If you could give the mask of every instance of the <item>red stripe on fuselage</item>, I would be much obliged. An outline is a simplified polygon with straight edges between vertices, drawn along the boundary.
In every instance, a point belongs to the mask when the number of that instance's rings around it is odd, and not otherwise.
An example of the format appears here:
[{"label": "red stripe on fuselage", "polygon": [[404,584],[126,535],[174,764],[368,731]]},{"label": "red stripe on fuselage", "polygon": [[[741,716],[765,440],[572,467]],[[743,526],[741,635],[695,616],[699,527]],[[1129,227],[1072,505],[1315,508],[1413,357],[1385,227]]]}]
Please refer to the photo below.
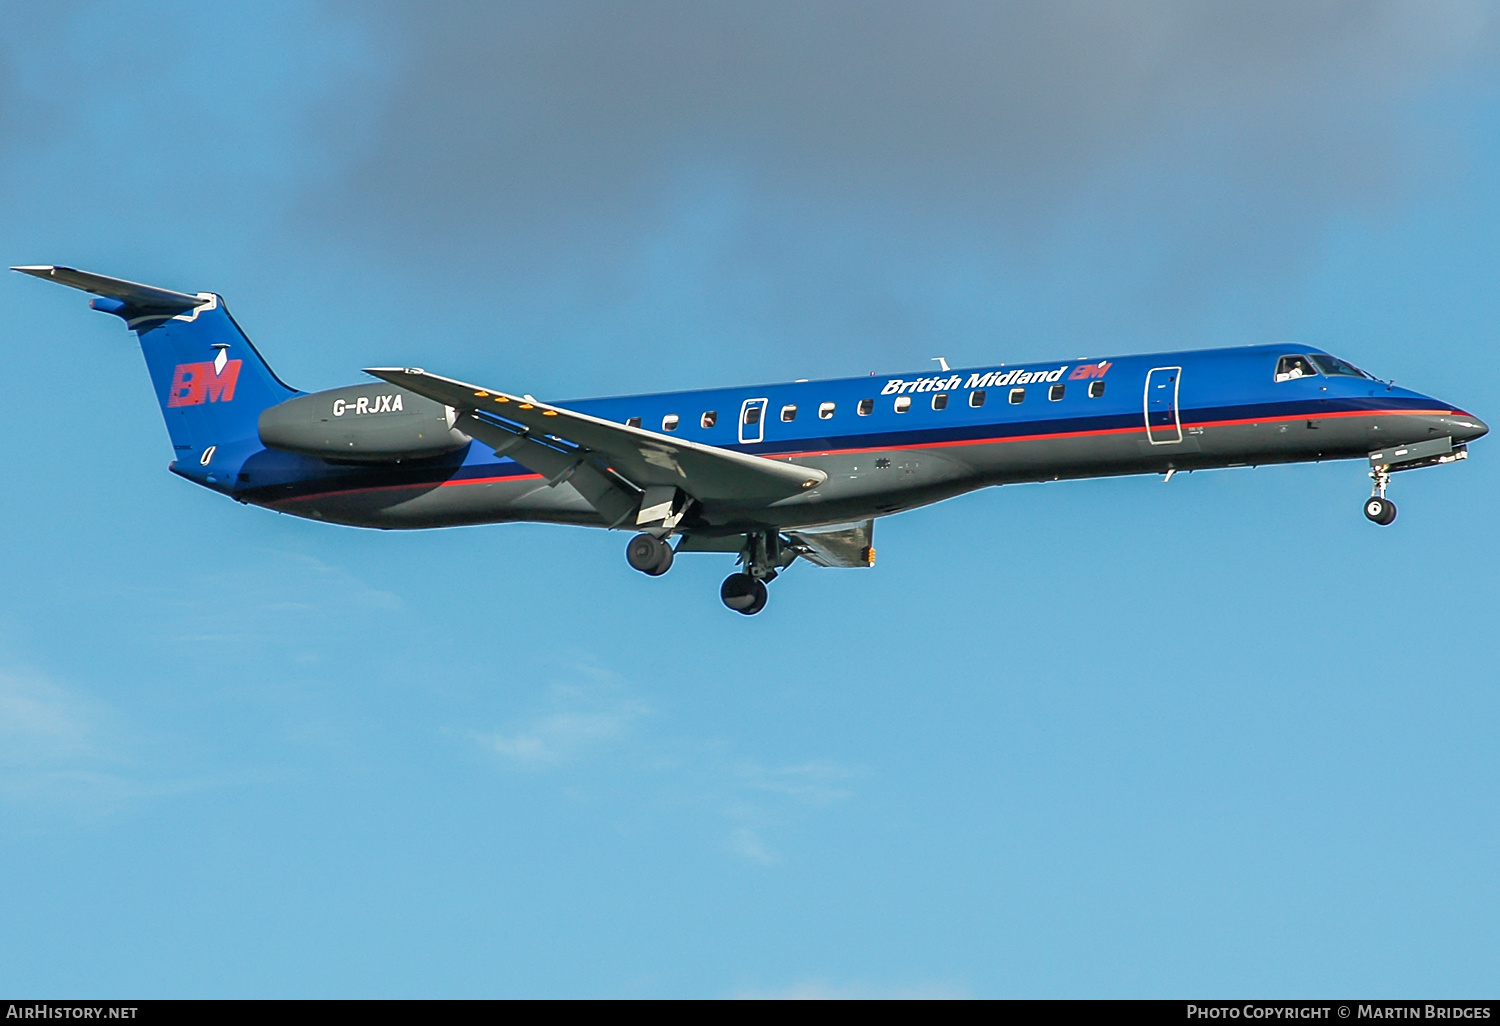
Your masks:
[{"label": "red stripe on fuselage", "polygon": [[[985,438],[844,449],[833,449],[773,454],[780,459],[813,456],[855,454],[871,452],[898,451],[1051,439],[1094,437],[1147,432],[1147,427],[1141,426]],[[1453,410],[1392,410],[1343,411],[1278,417],[1254,417],[1213,421],[1181,422],[1182,429],[1325,419],[1340,417],[1390,415],[1453,415]],[[1163,425],[1153,430],[1170,430],[1172,426]]]},{"label": "red stripe on fuselage", "polygon": [[[1028,441],[1146,433],[1147,427],[1141,426],[972,439],[841,449],[831,449],[771,454],[761,457],[781,460],[810,457],[878,452],[904,451]],[[1420,410],[1388,409],[1341,411],[1280,417],[1254,417],[1212,421],[1181,422],[1182,429],[1294,421],[1305,421],[1358,416],[1454,415],[1459,412],[1446,409]],[[426,489],[491,483],[542,479],[543,475],[533,473],[465,479],[453,479],[435,483],[415,483],[373,486],[322,492],[271,501],[266,504],[272,506],[338,496],[407,489]],[[1171,429],[1164,425],[1161,430]]]}]

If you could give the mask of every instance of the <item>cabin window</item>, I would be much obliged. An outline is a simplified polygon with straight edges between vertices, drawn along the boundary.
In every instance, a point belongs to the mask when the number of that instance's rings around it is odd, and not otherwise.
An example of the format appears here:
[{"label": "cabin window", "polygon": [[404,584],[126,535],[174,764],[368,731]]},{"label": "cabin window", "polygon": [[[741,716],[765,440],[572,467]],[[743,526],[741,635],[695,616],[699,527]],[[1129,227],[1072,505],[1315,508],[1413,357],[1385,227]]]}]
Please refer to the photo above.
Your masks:
[{"label": "cabin window", "polygon": [[1088,390],[1088,394],[1089,398],[1101,398],[1105,393],[1105,382],[1101,380],[1097,380],[1090,383]]},{"label": "cabin window", "polygon": [[894,409],[896,413],[904,413],[908,411],[911,405],[911,398],[908,396],[901,396],[896,399],[894,405]]},{"label": "cabin window", "polygon": [[662,424],[662,430],[671,432],[676,430],[679,424],[679,416],[675,414],[670,414],[663,417]]},{"label": "cabin window", "polygon": [[1317,372],[1307,357],[1299,355],[1282,356],[1276,365],[1275,381],[1281,382],[1309,376],[1314,376]]},{"label": "cabin window", "polygon": [[831,402],[825,402],[820,404],[818,412],[819,419],[830,419],[834,416],[835,410],[835,403]]},{"label": "cabin window", "polygon": [[1066,385],[1060,383],[1054,384],[1050,387],[1048,397],[1050,401],[1058,401],[1064,398],[1066,390]]},{"label": "cabin window", "polygon": [[874,399],[861,399],[857,405],[857,414],[860,416],[868,416],[873,412],[874,404]]},{"label": "cabin window", "polygon": [[1009,403],[1013,405],[1023,403],[1025,399],[1025,387],[1017,387],[1011,389],[1009,393]]},{"label": "cabin window", "polygon": [[700,421],[701,427],[705,429],[712,428],[716,425],[717,417],[716,411],[706,411],[701,416]]},{"label": "cabin window", "polygon": [[949,396],[947,393],[937,393],[932,398],[931,405],[933,410],[945,410],[948,404]]},{"label": "cabin window", "polygon": [[754,425],[759,423],[761,419],[762,406],[758,405],[752,405],[745,408],[743,420],[745,425]]},{"label": "cabin window", "polygon": [[789,404],[782,406],[780,415],[782,422],[791,422],[795,420],[797,415],[797,406]]},{"label": "cabin window", "polygon": [[987,395],[985,390],[975,390],[970,393],[969,398],[969,405],[974,408],[983,407],[986,401]]},{"label": "cabin window", "polygon": [[625,421],[627,427],[640,428],[642,424],[642,418],[637,416],[638,417],[630,417]]}]

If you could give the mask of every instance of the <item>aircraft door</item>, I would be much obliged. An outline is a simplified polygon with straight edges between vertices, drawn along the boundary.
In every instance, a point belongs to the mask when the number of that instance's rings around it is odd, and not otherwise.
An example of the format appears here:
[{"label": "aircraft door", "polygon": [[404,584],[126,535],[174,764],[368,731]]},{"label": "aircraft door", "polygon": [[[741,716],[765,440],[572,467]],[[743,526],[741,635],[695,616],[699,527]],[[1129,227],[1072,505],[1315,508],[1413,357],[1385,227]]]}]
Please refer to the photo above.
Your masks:
[{"label": "aircraft door", "polygon": [[1152,445],[1182,442],[1182,435],[1178,405],[1181,373],[1181,367],[1161,367],[1150,370],[1146,381],[1144,397],[1144,412],[1148,439]]},{"label": "aircraft door", "polygon": [[739,442],[744,443],[762,442],[764,434],[764,419],[768,400],[764,398],[748,399],[743,403],[739,423]]}]

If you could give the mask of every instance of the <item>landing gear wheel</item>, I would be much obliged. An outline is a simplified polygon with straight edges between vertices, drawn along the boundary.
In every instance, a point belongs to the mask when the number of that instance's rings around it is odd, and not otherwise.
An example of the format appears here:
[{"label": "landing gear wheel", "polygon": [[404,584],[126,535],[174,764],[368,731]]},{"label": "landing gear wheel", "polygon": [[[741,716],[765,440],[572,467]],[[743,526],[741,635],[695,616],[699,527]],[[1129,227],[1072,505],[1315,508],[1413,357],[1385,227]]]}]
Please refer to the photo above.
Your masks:
[{"label": "landing gear wheel", "polygon": [[768,592],[764,583],[747,574],[735,573],[726,578],[721,587],[721,599],[728,608],[745,615],[752,615],[764,609],[768,599]]},{"label": "landing gear wheel", "polygon": [[670,545],[650,534],[640,534],[633,538],[627,547],[626,555],[628,563],[635,569],[651,576],[659,576],[667,572],[673,563],[674,553]]},{"label": "landing gear wheel", "polygon": [[1394,502],[1379,496],[1372,496],[1367,501],[1364,507],[1364,512],[1367,518],[1373,522],[1382,526],[1391,524],[1397,517],[1397,509]]}]

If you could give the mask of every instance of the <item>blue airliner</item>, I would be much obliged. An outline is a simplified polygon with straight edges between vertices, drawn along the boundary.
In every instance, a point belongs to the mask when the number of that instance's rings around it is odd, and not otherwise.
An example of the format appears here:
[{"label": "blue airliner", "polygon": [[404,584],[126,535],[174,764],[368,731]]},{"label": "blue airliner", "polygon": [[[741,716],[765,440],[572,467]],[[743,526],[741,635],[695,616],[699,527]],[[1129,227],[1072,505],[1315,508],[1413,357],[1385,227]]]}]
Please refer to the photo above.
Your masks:
[{"label": "blue airliner", "polygon": [[873,520],[987,486],[1080,478],[1341,459],[1368,459],[1373,487],[1364,515],[1387,526],[1397,513],[1386,493],[1392,472],[1463,460],[1467,442],[1487,433],[1484,422],[1447,402],[1387,383],[1319,349],[1294,344],[985,366],[887,377],[867,377],[558,402],[450,379],[416,368],[371,368],[372,381],[307,395],[280,382],[214,293],[187,294],[51,265],[13,268],[94,294],[92,308],[119,316],[138,336],[176,455],[172,472],[233,499],[316,520],[388,530],[530,520],[632,530],[626,560],[645,575],[661,576],[681,551],[737,554],[740,567],[720,588],[724,605],[748,616],[765,607],[768,583],[800,557],[823,567],[873,566]]}]

